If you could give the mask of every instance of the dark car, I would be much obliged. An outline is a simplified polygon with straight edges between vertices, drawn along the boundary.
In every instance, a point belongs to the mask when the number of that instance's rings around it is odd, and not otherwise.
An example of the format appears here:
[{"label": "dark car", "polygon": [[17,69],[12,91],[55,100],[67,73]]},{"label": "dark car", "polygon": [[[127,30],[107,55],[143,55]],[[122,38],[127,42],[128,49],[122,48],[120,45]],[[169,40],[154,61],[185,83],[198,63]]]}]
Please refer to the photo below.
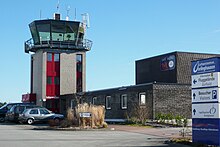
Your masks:
[{"label": "dark car", "polygon": [[7,111],[11,109],[13,107],[11,106],[17,105],[24,104],[22,103],[10,103],[3,105],[0,109],[0,122],[4,122],[5,120],[5,118]]},{"label": "dark car", "polygon": [[9,121],[18,122],[19,115],[21,115],[25,109],[36,108],[41,107],[39,106],[38,106],[30,104],[24,104],[20,105],[16,105],[12,106],[12,107],[8,112],[7,110],[6,116],[6,120]]},{"label": "dark car", "polygon": [[32,109],[28,109],[24,110],[24,111],[19,118],[19,121],[24,123],[33,124],[35,122],[46,122],[50,120],[54,120],[56,124],[57,123],[61,122],[59,121],[63,119],[64,119],[64,115],[60,114],[57,114],[53,113],[47,109],[45,108],[30,108]]}]

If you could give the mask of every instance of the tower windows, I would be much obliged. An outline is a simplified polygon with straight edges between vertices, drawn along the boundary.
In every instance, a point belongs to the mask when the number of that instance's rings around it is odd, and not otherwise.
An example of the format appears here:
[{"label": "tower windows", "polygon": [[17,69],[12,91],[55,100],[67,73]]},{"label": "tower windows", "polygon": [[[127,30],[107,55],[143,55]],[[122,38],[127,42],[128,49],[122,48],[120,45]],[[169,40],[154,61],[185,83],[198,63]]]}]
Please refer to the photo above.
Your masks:
[{"label": "tower windows", "polygon": [[54,54],[54,60],[55,62],[59,62],[60,60],[60,55],[58,54]]},{"label": "tower windows", "polygon": [[58,77],[54,77],[54,84],[56,85],[60,85],[60,78]]},{"label": "tower windows", "polygon": [[60,96],[60,54],[54,53],[47,53],[47,81],[46,96],[52,97],[56,97]]},{"label": "tower windows", "polygon": [[52,61],[52,53],[47,53],[47,61]]},{"label": "tower windows", "polygon": [[77,54],[76,57],[76,92],[82,92],[82,61],[83,63],[82,58],[82,54]]},{"label": "tower windows", "polygon": [[47,84],[50,85],[52,84],[52,77],[48,76],[47,79]]}]

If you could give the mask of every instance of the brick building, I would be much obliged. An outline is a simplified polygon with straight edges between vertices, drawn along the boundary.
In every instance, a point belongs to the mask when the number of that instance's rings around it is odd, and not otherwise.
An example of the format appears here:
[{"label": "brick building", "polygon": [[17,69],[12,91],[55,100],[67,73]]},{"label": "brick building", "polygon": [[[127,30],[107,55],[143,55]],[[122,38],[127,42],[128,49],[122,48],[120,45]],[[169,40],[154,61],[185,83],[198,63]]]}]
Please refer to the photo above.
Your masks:
[{"label": "brick building", "polygon": [[[136,61],[136,85],[130,86],[126,86],[108,89],[99,90],[87,92],[83,94],[83,98],[81,102],[86,102],[91,103],[97,105],[104,105],[106,109],[106,119],[127,119],[127,117],[131,117],[138,108],[145,108],[145,113],[148,118],[155,118],[156,115],[160,113],[177,115],[181,115],[191,119],[191,61],[201,59],[217,56],[216,54],[203,54],[199,53],[177,52],[173,52],[171,53],[165,54],[157,56]],[[61,112],[65,114],[68,107],[75,107],[76,103],[75,98],[76,94],[70,94],[68,95],[62,95],[60,99],[61,107]]]}]

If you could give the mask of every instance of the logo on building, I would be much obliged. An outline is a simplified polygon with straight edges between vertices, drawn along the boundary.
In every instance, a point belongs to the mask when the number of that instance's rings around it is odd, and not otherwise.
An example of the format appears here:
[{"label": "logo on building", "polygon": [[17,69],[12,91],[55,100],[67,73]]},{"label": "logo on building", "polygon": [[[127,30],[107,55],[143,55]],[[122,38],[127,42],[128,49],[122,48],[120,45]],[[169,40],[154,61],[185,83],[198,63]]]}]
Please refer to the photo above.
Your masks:
[{"label": "logo on building", "polygon": [[175,60],[175,55],[171,55],[164,57],[161,59],[161,62],[160,67],[161,71],[166,71],[175,69],[175,62],[176,58]]},{"label": "logo on building", "polygon": [[214,59],[210,60],[212,59],[206,59],[208,60],[203,60],[197,61],[192,63],[193,67],[192,68],[192,74],[201,74],[206,73],[215,72],[217,67],[216,66],[218,62],[218,60]]}]

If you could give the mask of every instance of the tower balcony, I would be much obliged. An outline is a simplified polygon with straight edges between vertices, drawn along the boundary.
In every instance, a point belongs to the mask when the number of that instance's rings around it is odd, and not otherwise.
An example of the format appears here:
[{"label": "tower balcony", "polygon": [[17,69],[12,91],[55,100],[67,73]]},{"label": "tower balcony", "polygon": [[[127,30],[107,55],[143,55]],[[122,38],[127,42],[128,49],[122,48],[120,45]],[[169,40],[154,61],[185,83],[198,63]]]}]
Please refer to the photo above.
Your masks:
[{"label": "tower balcony", "polygon": [[32,38],[24,42],[25,49],[25,53],[34,52],[36,52],[38,50],[54,49],[63,50],[80,51],[90,51],[92,46],[92,41],[87,39],[83,39],[79,38],[74,41],[53,41],[55,40],[42,41],[38,44],[35,44]]}]

